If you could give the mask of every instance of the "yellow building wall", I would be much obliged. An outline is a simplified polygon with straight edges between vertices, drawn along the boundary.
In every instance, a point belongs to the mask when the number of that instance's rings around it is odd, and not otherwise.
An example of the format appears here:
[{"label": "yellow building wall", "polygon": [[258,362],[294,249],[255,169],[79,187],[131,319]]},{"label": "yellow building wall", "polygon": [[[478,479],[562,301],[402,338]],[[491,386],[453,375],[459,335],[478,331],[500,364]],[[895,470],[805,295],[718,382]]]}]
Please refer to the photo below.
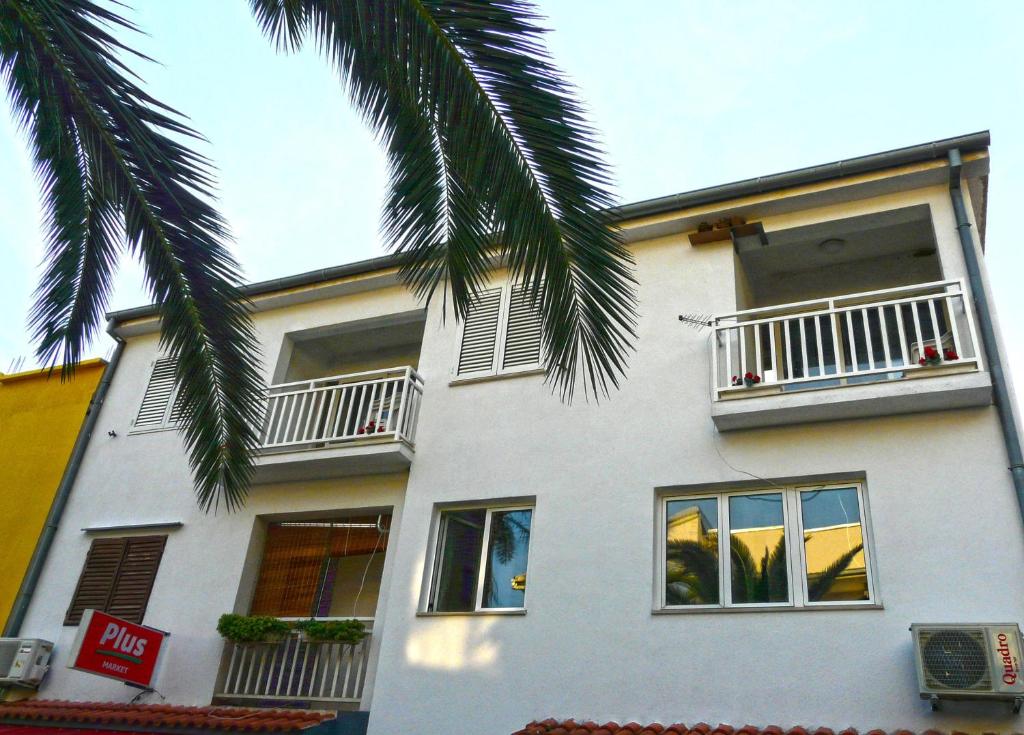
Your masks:
[{"label": "yellow building wall", "polygon": [[92,397],[106,364],[102,359],[82,361],[71,380],[61,382],[59,369],[50,374],[45,370],[6,375],[0,374],[0,630],[5,625]]}]

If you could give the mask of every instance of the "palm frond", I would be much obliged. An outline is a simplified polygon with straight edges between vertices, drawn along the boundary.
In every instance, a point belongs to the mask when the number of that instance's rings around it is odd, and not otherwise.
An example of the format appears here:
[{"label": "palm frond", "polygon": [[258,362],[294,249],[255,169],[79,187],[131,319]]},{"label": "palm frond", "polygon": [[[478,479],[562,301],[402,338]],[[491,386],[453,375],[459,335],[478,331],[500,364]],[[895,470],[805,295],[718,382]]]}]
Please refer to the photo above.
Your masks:
[{"label": "palm frond", "polygon": [[545,357],[549,380],[569,399],[578,380],[587,392],[604,393],[622,377],[635,332],[635,299],[631,257],[609,219],[609,172],[571,86],[550,62],[532,4],[523,0],[482,0],[472,3],[424,0],[251,0],[252,9],[268,37],[291,50],[310,40],[335,64],[355,104],[386,145],[390,167],[390,193],[384,211],[383,230],[394,250],[408,255],[402,272],[418,294],[429,299],[440,285],[452,298],[457,317],[465,317],[494,257],[501,258],[539,304],[544,326]]},{"label": "palm frond", "polygon": [[17,115],[30,140],[43,190],[48,234],[47,264],[31,318],[40,356],[52,364],[59,359],[71,368],[96,330],[108,298],[117,255],[126,249],[142,261],[150,294],[161,307],[161,344],[176,361],[184,439],[201,507],[236,506],[244,499],[251,472],[262,394],[257,345],[244,300],[240,296],[238,266],[227,249],[228,231],[212,202],[213,173],[208,161],[177,140],[198,137],[175,111],[151,97],[135,81],[119,54],[134,53],[111,34],[113,29],[135,30],[124,18],[90,0],[5,0],[0,6],[0,69]]}]

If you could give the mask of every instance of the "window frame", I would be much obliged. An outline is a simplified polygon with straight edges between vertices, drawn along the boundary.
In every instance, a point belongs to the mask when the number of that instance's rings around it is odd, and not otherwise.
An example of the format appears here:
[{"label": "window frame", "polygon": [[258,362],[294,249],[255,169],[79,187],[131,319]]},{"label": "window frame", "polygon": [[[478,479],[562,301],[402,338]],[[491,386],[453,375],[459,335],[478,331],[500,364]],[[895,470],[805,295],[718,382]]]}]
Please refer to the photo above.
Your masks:
[{"label": "window frame", "polygon": [[[881,608],[874,557],[870,517],[865,484],[862,480],[810,483],[804,482],[764,487],[706,489],[663,493],[657,497],[656,544],[656,569],[655,612],[681,613],[692,612],[725,612],[869,608]],[[868,600],[809,601],[807,567],[803,517],[801,502],[803,493],[816,490],[846,489],[853,488],[857,493],[867,584]],[[728,508],[729,497],[782,493],[783,527],[787,547],[786,559],[788,602],[732,603],[731,556],[728,540],[731,533],[731,520]],[[715,499],[718,507],[719,604],[669,605],[666,600],[668,503],[673,501]]]},{"label": "window frame", "polygon": [[454,358],[451,363],[451,383],[459,383],[499,377],[526,374],[535,374],[544,371],[545,351],[542,331],[539,354],[537,362],[506,368],[501,367],[505,356],[509,318],[511,310],[511,299],[513,290],[524,285],[508,282],[488,285],[481,290],[500,289],[500,298],[492,365],[491,370],[460,373],[459,368],[467,319],[459,319]]},{"label": "window frame", "polygon": [[[478,503],[438,508],[436,518],[432,524],[433,537],[431,543],[431,554],[427,561],[426,597],[419,613],[423,615],[476,615],[499,614],[525,614],[527,610],[527,598],[529,583],[530,545],[527,546],[527,561],[525,574],[527,578],[527,589],[523,589],[523,604],[519,607],[482,607],[485,575],[487,571],[487,561],[490,545],[490,532],[493,514],[501,512],[530,510],[531,543],[536,511],[536,503],[522,503],[494,504]],[[465,611],[439,611],[434,609],[440,580],[440,566],[444,557],[443,549],[446,538],[443,532],[444,517],[446,513],[484,509],[485,513],[482,541],[475,586],[474,609]]]}]

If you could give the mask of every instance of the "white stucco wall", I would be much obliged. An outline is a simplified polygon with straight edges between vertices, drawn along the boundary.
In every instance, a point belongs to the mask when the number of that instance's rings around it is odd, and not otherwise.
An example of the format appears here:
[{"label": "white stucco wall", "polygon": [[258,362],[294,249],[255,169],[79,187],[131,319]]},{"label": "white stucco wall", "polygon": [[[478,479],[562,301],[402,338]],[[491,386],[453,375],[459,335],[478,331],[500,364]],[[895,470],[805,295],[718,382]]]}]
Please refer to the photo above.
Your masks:
[{"label": "white stucco wall", "polygon": [[[396,511],[375,631],[380,653],[373,685],[370,734],[437,732],[502,735],[542,717],[818,726],[988,730],[1020,728],[1004,706],[951,705],[935,714],[918,698],[908,626],[913,622],[1020,621],[1024,614],[1019,578],[1024,539],[993,407],[718,434],[710,417],[709,337],[676,321],[682,312],[724,313],[737,308],[731,244],[691,247],[683,234],[635,243],[640,303],[639,339],[626,384],[601,402],[561,403],[537,375],[450,385],[458,327],[429,312],[418,366],[426,385],[410,474],[255,488],[243,513],[207,517],[195,511],[187,468],[174,432],[127,435],[157,344],[152,336],[130,340],[22,634],[57,641],[55,665],[43,697],[128,700],[133,691],[62,667],[74,630],[60,625],[89,543],[84,526],[183,520],[184,527],[171,533],[145,621],[173,632],[158,688],[173,702],[206,703],[210,698],[222,648],[213,627],[220,612],[245,607],[238,588],[257,515],[392,505]],[[751,480],[748,474],[769,478],[810,478],[832,473],[864,475],[881,609],[654,614],[656,497],[659,488]],[[535,496],[526,615],[418,616],[425,582],[424,567],[437,503]],[[271,373],[286,332],[416,308],[414,300],[399,288],[262,312],[256,317]],[[915,204],[930,204],[944,276],[958,279],[964,271],[946,189],[935,187],[763,218],[767,230]]]},{"label": "white stucco wall", "polygon": [[[538,376],[448,386],[456,347],[454,326],[441,330],[430,319],[420,358],[426,386],[416,458],[410,473],[402,537],[394,548],[396,573],[389,599],[391,620],[375,685],[370,733],[417,732],[427,723],[441,732],[509,733],[534,718],[563,717],[601,721],[716,722],[868,728],[1007,729],[1017,722],[1006,706],[949,705],[934,715],[918,697],[909,628],[912,622],[1022,620],[1024,599],[1015,585],[1024,552],[1024,538],[993,408],[717,434],[709,417],[709,337],[678,324],[679,312],[728,312],[736,308],[730,243],[693,247],[682,234],[636,245],[641,312],[638,347],[624,388],[598,404],[579,401],[570,407],[558,403]],[[653,615],[656,487],[750,481],[749,473],[768,478],[813,477],[831,473],[865,473],[881,610],[728,612]],[[535,495],[526,616],[419,616],[436,503]],[[767,229],[927,201],[931,207],[945,277],[962,277],[963,265],[945,189],[936,188],[764,220]]]}]

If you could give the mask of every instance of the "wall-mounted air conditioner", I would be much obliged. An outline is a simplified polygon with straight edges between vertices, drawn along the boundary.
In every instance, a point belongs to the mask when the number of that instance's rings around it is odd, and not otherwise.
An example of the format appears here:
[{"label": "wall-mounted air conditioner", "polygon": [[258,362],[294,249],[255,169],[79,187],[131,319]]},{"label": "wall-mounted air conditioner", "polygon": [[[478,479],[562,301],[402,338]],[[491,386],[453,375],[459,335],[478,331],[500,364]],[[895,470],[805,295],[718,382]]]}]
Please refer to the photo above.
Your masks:
[{"label": "wall-mounted air conditioner", "polygon": [[48,664],[53,646],[51,642],[38,639],[8,638],[0,638],[0,686],[16,686],[37,688],[49,668]]},{"label": "wall-mounted air conditioner", "polygon": [[1021,670],[1022,639],[1018,624],[913,624],[911,628],[915,649],[916,661],[921,697],[931,700],[933,709],[938,709],[940,700],[1000,700],[1012,702],[1014,712],[1019,712],[1024,696],[1024,681]]}]

